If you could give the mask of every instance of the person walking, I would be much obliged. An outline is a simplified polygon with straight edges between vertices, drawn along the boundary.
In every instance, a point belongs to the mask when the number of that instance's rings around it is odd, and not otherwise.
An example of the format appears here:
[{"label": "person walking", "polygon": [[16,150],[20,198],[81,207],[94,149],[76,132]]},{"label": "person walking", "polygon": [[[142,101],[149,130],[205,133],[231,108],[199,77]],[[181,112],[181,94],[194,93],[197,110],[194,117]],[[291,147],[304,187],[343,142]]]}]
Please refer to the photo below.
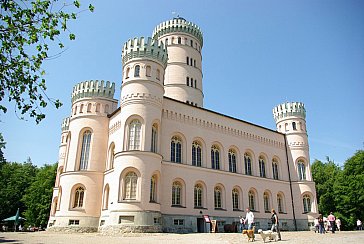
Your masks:
[{"label": "person walking", "polygon": [[319,233],[319,218],[318,217],[314,219],[314,220],[315,234],[316,232]]},{"label": "person walking", "polygon": [[318,219],[319,223],[319,230],[320,234],[325,234],[324,222],[322,214],[320,214]]},{"label": "person walking", "polygon": [[336,220],[336,226],[339,232],[340,230],[341,232],[341,221],[338,217]]},{"label": "person walking", "polygon": [[246,211],[247,211],[246,216],[244,222],[245,225],[247,222],[248,226],[248,228],[250,231],[253,227],[254,223],[254,216],[253,212],[251,212],[250,208],[247,208]]},{"label": "person walking", "polygon": [[278,216],[275,210],[273,208],[271,211],[272,215],[271,219],[272,223],[271,231],[273,232],[276,231],[278,235],[278,239],[279,241],[281,240],[281,236],[279,228],[279,221]]},{"label": "person walking", "polygon": [[335,217],[331,211],[329,217],[328,215],[328,220],[330,224],[331,228],[331,232],[334,233],[335,233],[335,219],[336,221]]}]

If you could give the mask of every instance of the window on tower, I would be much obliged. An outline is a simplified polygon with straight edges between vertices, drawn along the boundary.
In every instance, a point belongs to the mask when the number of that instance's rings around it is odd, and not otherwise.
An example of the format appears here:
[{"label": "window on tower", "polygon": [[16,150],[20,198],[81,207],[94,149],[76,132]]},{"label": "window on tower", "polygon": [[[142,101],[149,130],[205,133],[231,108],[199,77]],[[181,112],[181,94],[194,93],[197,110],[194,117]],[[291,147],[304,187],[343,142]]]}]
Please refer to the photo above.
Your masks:
[{"label": "window on tower", "polygon": [[186,57],[186,62],[188,66],[189,64],[189,57]]},{"label": "window on tower", "polygon": [[189,77],[186,77],[186,85],[189,86]]},{"label": "window on tower", "polygon": [[140,77],[140,65],[136,65],[134,71],[134,77]]},{"label": "window on tower", "polygon": [[297,130],[296,126],[296,122],[292,122],[292,128],[293,130]]}]

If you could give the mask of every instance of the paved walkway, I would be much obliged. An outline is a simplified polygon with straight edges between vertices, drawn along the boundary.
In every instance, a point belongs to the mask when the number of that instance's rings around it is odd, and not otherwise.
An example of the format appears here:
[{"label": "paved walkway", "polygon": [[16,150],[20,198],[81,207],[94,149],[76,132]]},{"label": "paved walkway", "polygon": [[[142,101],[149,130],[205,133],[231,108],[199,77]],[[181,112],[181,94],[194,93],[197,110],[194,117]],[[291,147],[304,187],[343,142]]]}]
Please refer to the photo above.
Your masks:
[{"label": "paved walkway", "polygon": [[[165,233],[149,234],[130,234],[122,236],[104,236],[98,233],[90,233],[86,234],[78,233],[71,234],[63,233],[44,232],[23,233],[5,232],[0,232],[0,242],[11,243],[40,244],[46,244],[50,243],[59,244],[96,244],[145,243],[160,243],[171,244],[186,243],[191,244],[196,243],[200,244],[229,243],[248,243],[246,236],[236,233],[223,233],[169,234]],[[333,234],[329,233],[322,235],[306,231],[308,232],[282,232],[282,240],[276,243],[287,244],[292,243],[296,244],[317,243],[333,244],[334,243],[353,243],[357,244],[364,243],[364,231],[340,232]],[[256,234],[256,243],[263,243],[263,241],[259,234]]]}]

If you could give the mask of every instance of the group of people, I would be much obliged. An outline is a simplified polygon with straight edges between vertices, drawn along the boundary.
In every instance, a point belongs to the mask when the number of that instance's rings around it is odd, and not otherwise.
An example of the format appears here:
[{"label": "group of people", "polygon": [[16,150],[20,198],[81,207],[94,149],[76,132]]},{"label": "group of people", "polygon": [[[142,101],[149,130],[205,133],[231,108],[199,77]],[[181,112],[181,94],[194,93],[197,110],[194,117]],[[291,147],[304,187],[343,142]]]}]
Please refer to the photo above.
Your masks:
[{"label": "group of people", "polygon": [[[249,230],[253,229],[254,223],[254,215],[250,208],[247,208],[246,211],[246,215],[244,219],[242,216],[239,216],[240,225],[239,228],[239,232],[241,233],[245,227],[246,223],[247,225],[247,229]],[[272,224],[271,229],[272,232],[277,232],[278,236],[278,240],[281,240],[281,236],[279,228],[279,221],[278,216],[275,210],[273,208],[271,211],[272,214],[271,219]]]},{"label": "group of people", "polygon": [[330,229],[332,233],[335,233],[336,229],[340,231],[341,231],[341,221],[340,219],[335,217],[331,211],[328,217],[324,217],[321,213],[319,216],[319,217],[314,220],[315,229],[315,233],[325,234],[326,233],[327,233]]}]

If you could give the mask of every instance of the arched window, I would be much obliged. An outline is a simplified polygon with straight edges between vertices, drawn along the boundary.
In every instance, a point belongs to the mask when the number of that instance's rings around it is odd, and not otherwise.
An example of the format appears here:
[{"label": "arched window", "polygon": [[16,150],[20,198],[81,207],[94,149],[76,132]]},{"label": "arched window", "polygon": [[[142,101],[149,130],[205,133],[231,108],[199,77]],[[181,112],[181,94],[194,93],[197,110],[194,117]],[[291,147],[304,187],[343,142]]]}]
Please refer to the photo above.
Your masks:
[{"label": "arched window", "polygon": [[90,152],[90,148],[91,136],[92,134],[90,130],[86,130],[83,134],[83,137],[81,151],[80,159],[79,170],[86,170],[88,166],[89,156]]},{"label": "arched window", "polygon": [[306,180],[306,169],[305,164],[304,162],[300,160],[297,165],[298,169],[299,180]]},{"label": "arched window", "polygon": [[190,58],[190,63],[191,67],[193,64],[193,60],[194,59]]},{"label": "arched window", "polygon": [[288,123],[285,123],[285,131],[288,131]]},{"label": "arched window", "polygon": [[194,67],[196,67],[196,60],[194,60]]},{"label": "arched window", "polygon": [[197,80],[195,80],[194,85],[195,88],[197,88]]},{"label": "arched window", "polygon": [[109,150],[108,161],[107,169],[111,169],[114,168],[114,164],[115,150],[115,145],[112,143]]},{"label": "arched window", "polygon": [[141,124],[139,120],[132,120],[129,125],[129,145],[128,149],[131,150],[140,150],[140,140],[141,128]]},{"label": "arched window", "polygon": [[189,77],[186,77],[186,85],[189,86]]},{"label": "arched window", "polygon": [[125,75],[126,77],[124,78],[128,79],[130,75],[130,69],[129,66],[126,70],[126,74]]},{"label": "arched window", "polygon": [[151,177],[150,188],[150,202],[156,202],[157,198],[156,193],[157,179],[156,175],[154,175]]},{"label": "arched window", "polygon": [[265,162],[263,157],[261,157],[260,156],[259,161],[260,177],[264,177],[264,178],[266,177]]},{"label": "arched window", "polygon": [[249,154],[245,153],[244,156],[245,173],[247,175],[252,175],[252,173],[251,158]]},{"label": "arched window", "polygon": [[140,65],[136,65],[134,69],[134,77],[140,77]]},{"label": "arched window", "polygon": [[202,200],[203,188],[201,184],[196,184],[194,188],[194,207],[197,208],[202,208],[203,206]]},{"label": "arched window", "polygon": [[214,189],[214,205],[215,209],[221,209],[222,207],[222,191],[221,187],[217,186]]},{"label": "arched window", "polygon": [[236,154],[234,150],[232,149],[230,149],[228,153],[229,167],[229,171],[235,173],[237,172],[236,167]]},{"label": "arched window", "polygon": [[78,114],[77,113],[77,104],[74,109],[74,115]]},{"label": "arched window", "polygon": [[53,199],[51,211],[51,216],[54,216],[56,212],[58,203],[58,197],[54,197]]},{"label": "arched window", "polygon": [[149,66],[146,66],[146,76],[149,77],[151,76],[151,66],[147,65]]},{"label": "arched window", "polygon": [[235,187],[232,191],[232,196],[233,210],[238,210],[239,208],[239,192]]},{"label": "arched window", "polygon": [[161,70],[157,69],[156,74],[156,79],[159,80],[160,80],[160,71]]},{"label": "arched window", "polygon": [[304,213],[312,212],[311,211],[311,199],[309,195],[307,194],[306,193],[303,197],[303,205]]},{"label": "arched window", "polygon": [[201,167],[202,165],[202,149],[201,145],[198,141],[194,141],[192,144],[192,165],[195,166]]},{"label": "arched window", "polygon": [[98,102],[96,105],[96,108],[95,112],[100,112],[100,104]]},{"label": "arched window", "polygon": [[158,131],[156,123],[155,125],[154,123],[152,127],[151,144],[151,152],[157,153],[157,149],[158,137]]},{"label": "arched window", "polygon": [[188,66],[189,64],[189,57],[186,57],[186,62]]},{"label": "arched window", "polygon": [[138,175],[134,172],[130,172],[128,173],[127,173],[124,180],[125,184],[124,191],[124,199],[127,200],[136,200],[137,186]]},{"label": "arched window", "polygon": [[181,44],[181,37],[178,37],[178,44]]},{"label": "arched window", "polygon": [[211,165],[212,169],[220,169],[220,153],[219,148],[215,145],[214,144],[211,148]]},{"label": "arched window", "polygon": [[278,163],[275,158],[274,160],[273,158],[272,165],[273,179],[278,180],[279,178]]},{"label": "arched window", "polygon": [[177,181],[173,183],[172,188],[172,205],[181,205],[182,199],[181,200],[182,194],[182,184],[179,182]]},{"label": "arched window", "polygon": [[83,113],[84,108],[84,104],[81,104],[80,107],[80,113]]},{"label": "arched window", "polygon": [[281,194],[277,194],[277,199],[278,211],[279,213],[283,213],[284,212],[284,208],[283,197]]},{"label": "arched window", "polygon": [[270,212],[270,206],[269,201],[270,203],[269,194],[266,192],[265,191],[263,196],[264,202],[264,208],[265,212]]},{"label": "arched window", "polygon": [[255,210],[255,195],[253,191],[251,191],[253,190],[249,191],[248,195],[249,203],[249,207],[251,210]]},{"label": "arched window", "polygon": [[182,143],[181,139],[177,136],[173,136],[171,142],[171,162],[181,163],[182,149]]},{"label": "arched window", "polygon": [[292,122],[292,128],[293,130],[297,130],[296,126],[296,122]]},{"label": "arched window", "polygon": [[109,185],[107,184],[104,189],[103,204],[103,210],[104,210],[108,209],[109,195]]},{"label": "arched window", "polygon": [[74,195],[73,209],[74,208],[82,208],[83,206],[84,197],[85,189],[83,187],[79,187],[75,190]]},{"label": "arched window", "polygon": [[193,47],[193,40],[190,40],[190,46]]}]

